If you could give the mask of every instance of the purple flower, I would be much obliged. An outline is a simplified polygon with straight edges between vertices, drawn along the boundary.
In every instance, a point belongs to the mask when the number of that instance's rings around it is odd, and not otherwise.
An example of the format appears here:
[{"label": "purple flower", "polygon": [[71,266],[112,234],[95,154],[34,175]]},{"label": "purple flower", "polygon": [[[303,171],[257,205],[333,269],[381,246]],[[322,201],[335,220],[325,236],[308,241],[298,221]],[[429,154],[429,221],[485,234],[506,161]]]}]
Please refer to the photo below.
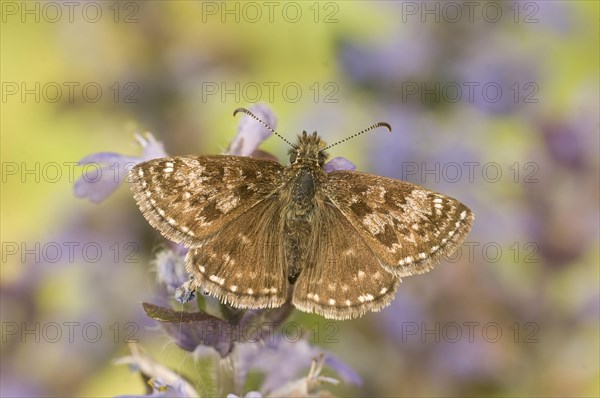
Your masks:
[{"label": "purple flower", "polygon": [[547,149],[555,163],[561,164],[575,171],[579,171],[583,169],[587,160],[586,146],[589,144],[593,145],[579,127],[581,127],[576,123],[549,122],[542,126],[541,130]]},{"label": "purple flower", "polygon": [[169,249],[158,252],[153,262],[153,264],[157,274],[157,281],[165,285],[168,293],[172,294],[180,287],[190,279],[189,275],[185,269],[185,256],[188,250],[182,246],[173,244],[174,249]]},{"label": "purple flower", "polygon": [[337,157],[332,159],[323,166],[323,170],[327,173],[329,173],[340,170],[345,170],[352,171],[356,170],[356,166],[352,162],[345,158],[341,157]]},{"label": "purple flower", "polygon": [[436,50],[435,37],[429,32],[418,30],[406,24],[400,24],[401,27],[392,29],[383,41],[362,44],[358,44],[353,41],[344,39],[340,42],[338,55],[341,68],[352,80],[361,85],[373,88],[379,91],[387,92],[397,89],[397,83],[418,75],[426,71],[430,71],[435,63]]},{"label": "purple flower", "polygon": [[480,45],[474,46],[466,50],[464,55],[456,58],[454,65],[449,68],[458,79],[458,81],[445,83],[448,88],[451,83],[457,88],[457,98],[464,103],[472,104],[478,109],[493,115],[505,115],[524,109],[535,107],[539,99],[538,73],[539,67],[539,62],[533,54],[524,52],[513,45],[513,41],[502,35],[498,34],[490,36],[488,40],[482,41]]},{"label": "purple flower", "polygon": [[[114,192],[124,181],[130,169],[138,163],[156,158],[167,156],[162,143],[158,142],[149,132],[143,136],[136,133],[135,137],[142,147],[143,151],[141,157],[135,157],[122,155],[110,152],[101,152],[89,155],[83,158],[78,162],[80,166],[84,166],[83,172],[83,176],[76,181],[74,187],[74,195],[80,198],[88,198],[91,202],[100,203]],[[87,167],[93,165],[96,167]]]},{"label": "purple flower", "polygon": [[227,398],[262,398],[263,396],[260,392],[254,391],[252,391],[247,393],[243,396],[244,397],[233,394],[229,394],[228,393]]},{"label": "purple flower", "polygon": [[[229,155],[248,156],[253,156],[259,145],[272,134],[268,129],[248,115],[244,114],[239,123],[237,133],[225,153]],[[276,126],[276,117],[269,107],[263,104],[257,104],[250,107],[249,110],[274,130]]]},{"label": "purple flower", "polygon": [[[272,392],[293,381],[302,370],[309,367],[313,359],[323,355],[325,363],[339,375],[346,383],[358,385],[362,384],[362,378],[350,367],[337,358],[318,347],[312,346],[304,339],[295,342],[287,341],[283,336],[279,335],[265,345],[260,347],[250,344],[238,345],[235,353],[238,358],[239,368],[242,376],[250,370],[257,370],[267,375],[261,388],[262,392]],[[280,366],[283,362],[286,366]]]},{"label": "purple flower", "polygon": [[573,8],[568,2],[552,1],[540,1],[520,0],[518,5],[513,3],[513,7],[520,7],[520,17],[526,26],[532,30],[542,28],[564,36],[575,28],[575,18]]}]

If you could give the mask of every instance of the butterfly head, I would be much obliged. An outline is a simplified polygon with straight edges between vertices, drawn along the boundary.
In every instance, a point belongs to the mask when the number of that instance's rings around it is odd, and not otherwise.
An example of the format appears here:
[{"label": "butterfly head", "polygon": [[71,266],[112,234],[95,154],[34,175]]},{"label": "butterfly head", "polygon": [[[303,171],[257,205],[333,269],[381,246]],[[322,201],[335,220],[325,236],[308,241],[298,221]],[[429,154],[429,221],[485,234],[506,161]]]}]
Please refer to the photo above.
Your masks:
[{"label": "butterfly head", "polygon": [[307,132],[303,131],[302,135],[299,136],[297,144],[289,150],[290,162],[293,165],[298,165],[302,167],[317,167],[321,168],[328,156],[323,150],[325,148],[325,144],[315,132],[311,135],[307,134]]}]

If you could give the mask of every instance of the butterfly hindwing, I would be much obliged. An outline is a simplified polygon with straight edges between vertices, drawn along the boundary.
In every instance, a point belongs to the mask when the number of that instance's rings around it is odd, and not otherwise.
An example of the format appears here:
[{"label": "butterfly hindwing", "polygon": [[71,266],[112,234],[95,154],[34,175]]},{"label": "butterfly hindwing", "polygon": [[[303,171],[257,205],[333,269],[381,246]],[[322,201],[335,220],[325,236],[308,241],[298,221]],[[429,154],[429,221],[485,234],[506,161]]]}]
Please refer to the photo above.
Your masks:
[{"label": "butterfly hindwing", "polygon": [[146,219],[168,239],[191,248],[200,245],[203,240],[213,235],[237,217],[264,199],[276,189],[283,166],[276,162],[245,157],[217,155],[215,156],[185,156],[155,159],[138,164],[130,172],[131,187],[136,201]]},{"label": "butterfly hindwing", "polygon": [[400,277],[426,272],[431,269],[442,256],[449,254],[461,243],[469,231],[474,217],[472,212],[464,205],[457,200],[406,182],[359,172],[336,171],[329,174],[326,189],[326,196],[340,211],[371,249],[375,255],[389,271]]},{"label": "butterfly hindwing", "polygon": [[225,302],[237,307],[250,308],[278,307],[286,301],[288,284],[286,276],[282,243],[283,220],[279,203],[277,198],[269,198],[254,206],[251,210],[226,225],[212,237],[200,246],[189,251],[186,258],[186,269],[194,278],[194,285]]},{"label": "butterfly hindwing", "polygon": [[369,247],[339,210],[328,204],[321,208],[311,241],[313,253],[299,277],[294,288],[293,303],[297,308],[307,312],[314,312],[331,319],[345,319],[358,317],[369,311],[377,311],[388,305],[393,298],[400,280],[382,267]]}]

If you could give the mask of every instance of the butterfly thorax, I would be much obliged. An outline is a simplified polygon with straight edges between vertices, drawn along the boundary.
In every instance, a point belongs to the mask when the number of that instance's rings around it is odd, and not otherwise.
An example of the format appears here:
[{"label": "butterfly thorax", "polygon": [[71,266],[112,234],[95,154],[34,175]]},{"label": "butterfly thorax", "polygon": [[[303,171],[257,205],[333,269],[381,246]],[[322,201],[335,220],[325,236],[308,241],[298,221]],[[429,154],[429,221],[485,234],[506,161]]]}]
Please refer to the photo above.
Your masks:
[{"label": "butterfly thorax", "polygon": [[309,217],[312,210],[315,205],[315,198],[327,177],[326,173],[323,171],[322,166],[326,156],[321,150],[324,145],[316,133],[316,132],[309,136],[305,131],[299,138],[296,148],[290,149],[290,165],[284,170],[284,184],[282,190],[282,195],[288,206],[288,211],[291,218],[302,218]]},{"label": "butterfly thorax", "polygon": [[309,241],[312,230],[315,226],[315,219],[322,196],[321,189],[323,183],[327,178],[327,174],[321,169],[326,156],[321,150],[324,145],[316,134],[309,135],[303,132],[296,147],[290,150],[290,164],[284,172],[284,182],[281,192],[282,201],[286,203],[284,218],[285,250],[288,269],[288,280],[293,283],[300,274],[308,256]]}]

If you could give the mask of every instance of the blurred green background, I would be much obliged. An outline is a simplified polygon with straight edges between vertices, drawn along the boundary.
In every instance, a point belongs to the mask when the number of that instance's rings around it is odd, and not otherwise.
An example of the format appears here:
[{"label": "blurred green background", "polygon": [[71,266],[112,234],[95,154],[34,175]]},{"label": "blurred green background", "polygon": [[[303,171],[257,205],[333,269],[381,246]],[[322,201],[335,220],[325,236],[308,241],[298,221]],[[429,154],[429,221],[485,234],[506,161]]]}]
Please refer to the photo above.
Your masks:
[{"label": "blurred green background", "polygon": [[[347,136],[381,120],[392,124],[393,134],[378,131],[333,148],[330,155],[348,157],[362,171],[408,180],[459,199],[476,213],[475,225],[459,253],[428,274],[404,279],[393,305],[381,312],[338,324],[337,343],[318,342],[357,371],[364,385],[332,387],[335,394],[357,396],[599,396],[599,327],[599,7],[596,1],[515,1],[490,3],[361,1],[327,2],[205,2],[183,1],[111,2],[2,2],[1,49],[2,192],[1,197],[2,396],[106,396],[144,392],[139,376],[111,361],[128,353],[124,338],[131,332],[158,361],[181,371],[202,387],[208,365],[181,351],[142,314],[141,301],[152,301],[154,277],[148,264],[160,239],[139,213],[126,186],[98,205],[73,196],[73,183],[83,172],[72,163],[91,153],[106,151],[139,155],[132,133],[151,131],[170,155],[221,153],[234,136],[238,120],[230,116],[235,108],[265,102],[278,116],[277,131],[292,140],[301,130],[316,131],[329,143]],[[286,163],[286,144],[271,138],[261,146]],[[97,324],[103,336],[93,343],[82,337],[81,328]],[[298,313],[294,319],[309,327],[322,318]],[[81,252],[91,243],[102,255]],[[64,323],[73,323],[73,337]]]}]

